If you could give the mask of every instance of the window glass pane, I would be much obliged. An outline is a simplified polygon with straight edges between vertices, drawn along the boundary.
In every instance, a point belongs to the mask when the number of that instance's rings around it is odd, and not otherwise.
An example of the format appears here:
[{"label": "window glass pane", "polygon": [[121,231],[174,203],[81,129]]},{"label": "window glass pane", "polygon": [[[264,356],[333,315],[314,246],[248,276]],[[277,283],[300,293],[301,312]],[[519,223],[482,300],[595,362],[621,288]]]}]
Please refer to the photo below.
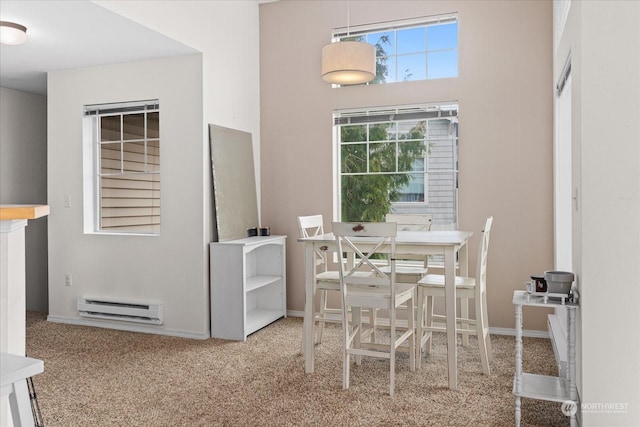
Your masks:
[{"label": "window glass pane", "polygon": [[377,71],[377,76],[371,83],[392,83],[396,81],[396,69],[397,65],[396,56],[391,56],[389,57],[385,57],[377,58],[377,63],[376,67]]},{"label": "window glass pane", "polygon": [[398,56],[397,61],[398,72],[397,81],[404,81],[425,80],[427,77],[426,62],[427,64],[427,57],[425,53],[419,54]]},{"label": "window glass pane", "polygon": [[427,54],[427,74],[429,79],[456,77],[458,76],[458,60],[457,51],[441,51]]},{"label": "window glass pane", "polygon": [[424,156],[425,148],[423,140],[411,140],[398,143],[398,172],[419,171],[424,171]]},{"label": "window glass pane", "polygon": [[446,49],[455,49],[458,45],[458,23],[454,23],[438,25],[434,25],[427,27],[427,35],[428,49],[429,51]]},{"label": "window glass pane", "polygon": [[158,232],[160,223],[160,188],[159,175],[155,174],[135,175],[125,175],[101,178],[101,189],[102,199],[100,221],[102,229],[111,229],[119,231],[151,231]]},{"label": "window glass pane", "polygon": [[341,173],[365,173],[367,170],[367,144],[349,144],[347,145],[342,145],[341,150]]},{"label": "window glass pane", "polygon": [[396,172],[396,147],[395,143],[373,143],[369,145],[369,172]]},{"label": "window glass pane", "polygon": [[344,176],[341,179],[341,221],[384,221],[384,215],[377,214],[381,206],[383,210],[390,205],[389,200],[389,193],[387,190],[387,183],[391,176],[382,174],[368,175]]},{"label": "window glass pane", "polygon": [[127,142],[123,144],[123,172],[145,172],[145,146],[144,142]]},{"label": "window glass pane", "polygon": [[374,45],[377,49],[377,56],[390,55],[395,55],[395,36],[393,31],[388,31],[384,32],[371,33],[366,36],[367,43]]},{"label": "window glass pane", "polygon": [[367,130],[366,125],[346,125],[341,127],[341,142],[361,142],[367,140]]},{"label": "window glass pane", "polygon": [[101,173],[104,174],[121,173],[121,145],[118,141],[118,143],[104,143],[100,145],[101,155]]},{"label": "window glass pane", "polygon": [[147,138],[159,138],[159,112],[152,112],[147,114]]},{"label": "window glass pane", "polygon": [[395,137],[396,129],[394,123],[388,122],[384,123],[380,123],[369,125],[369,141],[385,141],[393,139]]},{"label": "window glass pane", "polygon": [[399,131],[399,139],[407,140],[408,139],[424,139],[426,135],[426,120],[406,120],[398,123]]},{"label": "window glass pane", "polygon": [[121,129],[120,114],[115,116],[104,116],[100,118],[100,127],[101,141],[120,141],[121,135]]},{"label": "window glass pane", "polygon": [[398,195],[397,202],[413,203],[418,202],[425,202],[425,173],[418,173],[416,174],[409,174],[409,182],[405,185],[398,189]]},{"label": "window glass pane", "polygon": [[157,140],[155,141],[149,141],[147,144],[147,171],[152,172],[160,172],[160,156],[159,141]]},{"label": "window glass pane", "polygon": [[144,113],[137,114],[128,114],[123,116],[123,140],[129,140],[144,139],[145,134]]},{"label": "window glass pane", "polygon": [[416,28],[412,28],[400,30],[397,31],[397,53],[399,54],[421,52],[426,51],[425,31],[425,27],[420,27]]}]

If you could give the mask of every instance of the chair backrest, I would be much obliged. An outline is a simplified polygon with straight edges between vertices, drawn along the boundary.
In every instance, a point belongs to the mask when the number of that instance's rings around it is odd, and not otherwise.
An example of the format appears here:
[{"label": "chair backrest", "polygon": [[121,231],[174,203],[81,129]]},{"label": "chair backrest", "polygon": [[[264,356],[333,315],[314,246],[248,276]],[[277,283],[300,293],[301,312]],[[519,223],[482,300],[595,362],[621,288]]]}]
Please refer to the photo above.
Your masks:
[{"label": "chair backrest", "polygon": [[323,223],[323,215],[311,215],[309,216],[299,216],[298,221],[300,237],[304,238],[324,234]]},{"label": "chair backrest", "polygon": [[[323,215],[311,215],[309,216],[299,216],[298,219],[299,232],[301,238],[311,237],[324,234],[323,221]],[[328,269],[326,252],[315,250],[315,263],[316,267],[320,267],[320,271],[327,271]]]},{"label": "chair backrest", "polygon": [[[385,218],[386,222],[396,222],[398,231],[428,231],[431,229],[433,216],[429,214],[387,214]],[[426,267],[428,263],[428,258],[420,255],[413,255],[403,254],[399,257],[404,260],[416,260],[423,261],[423,265]]]},{"label": "chair backrest", "polygon": [[430,231],[432,224],[433,216],[429,214],[387,214],[385,218],[386,222],[396,222],[398,231],[402,231],[406,230],[411,231]]},{"label": "chair backrest", "polygon": [[[340,270],[341,286],[343,297],[347,297],[349,285],[365,284],[375,286],[388,286],[392,296],[395,291],[395,253],[397,229],[397,225],[391,222],[363,223],[332,222],[332,230],[337,242],[337,253],[355,252],[355,261],[352,266],[348,266],[344,263]],[[384,274],[376,263],[377,255],[383,253],[391,259],[391,274]],[[371,270],[375,274],[364,276],[355,273],[367,270]]]},{"label": "chair backrest", "polygon": [[486,290],[486,285],[487,263],[491,226],[492,228],[493,217],[488,217],[485,221],[482,231],[481,239],[478,250],[476,273],[476,292],[484,293]]}]

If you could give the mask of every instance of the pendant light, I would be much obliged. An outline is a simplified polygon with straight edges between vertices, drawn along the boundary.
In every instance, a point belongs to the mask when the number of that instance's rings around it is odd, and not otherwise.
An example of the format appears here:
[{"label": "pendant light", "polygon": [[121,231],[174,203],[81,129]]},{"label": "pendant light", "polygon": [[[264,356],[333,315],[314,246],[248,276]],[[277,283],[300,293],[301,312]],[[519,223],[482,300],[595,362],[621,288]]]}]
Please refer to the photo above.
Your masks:
[{"label": "pendant light", "polygon": [[[373,45],[364,42],[352,41],[338,41],[327,45],[322,48],[322,79],[328,82],[338,84],[359,84],[367,82],[373,79],[376,74],[376,51]],[[349,35],[349,3],[347,3],[347,38]]]},{"label": "pendant light", "polygon": [[26,27],[22,25],[16,23],[5,21],[0,21],[0,43],[10,45],[18,45],[23,43],[27,40]]}]

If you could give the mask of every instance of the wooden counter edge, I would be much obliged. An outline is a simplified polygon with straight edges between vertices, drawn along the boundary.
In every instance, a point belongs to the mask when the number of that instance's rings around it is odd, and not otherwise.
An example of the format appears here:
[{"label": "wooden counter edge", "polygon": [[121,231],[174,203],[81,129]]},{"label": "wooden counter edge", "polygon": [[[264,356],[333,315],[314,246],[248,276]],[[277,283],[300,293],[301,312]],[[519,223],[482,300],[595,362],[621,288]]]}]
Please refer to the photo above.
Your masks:
[{"label": "wooden counter edge", "polygon": [[50,209],[48,205],[0,205],[0,220],[34,219],[49,215]]}]

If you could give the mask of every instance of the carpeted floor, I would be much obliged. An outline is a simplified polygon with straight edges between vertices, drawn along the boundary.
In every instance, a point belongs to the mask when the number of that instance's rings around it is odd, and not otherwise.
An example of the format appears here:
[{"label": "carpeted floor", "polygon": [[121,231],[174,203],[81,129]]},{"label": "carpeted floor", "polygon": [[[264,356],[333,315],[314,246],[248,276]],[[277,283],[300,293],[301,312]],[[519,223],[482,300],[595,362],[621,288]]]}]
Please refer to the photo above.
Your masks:
[{"label": "carpeted floor", "polygon": [[[42,313],[27,313],[27,355],[44,360],[45,372],[33,378],[45,426],[277,426],[300,425],[323,426],[413,426],[510,426],[514,424],[512,385],[514,368],[514,337],[493,335],[492,376],[482,375],[475,339],[469,347],[458,346],[459,390],[451,391],[447,387],[445,336],[436,337],[433,351],[420,371],[409,372],[406,353],[397,360],[395,397],[388,397],[388,360],[365,359],[362,365],[351,368],[351,389],[342,390],[342,368],[339,326],[327,326],[322,344],[316,346],[316,372],[311,375],[305,374],[300,347],[302,320],[298,318],[282,319],[250,336],[246,342],[233,342],[214,339],[196,340],[52,323]],[[562,414],[559,403],[523,399],[522,424],[526,426],[545,426],[568,425],[568,419]],[[524,367],[527,372],[556,375],[553,353],[548,339],[524,338]]]}]

